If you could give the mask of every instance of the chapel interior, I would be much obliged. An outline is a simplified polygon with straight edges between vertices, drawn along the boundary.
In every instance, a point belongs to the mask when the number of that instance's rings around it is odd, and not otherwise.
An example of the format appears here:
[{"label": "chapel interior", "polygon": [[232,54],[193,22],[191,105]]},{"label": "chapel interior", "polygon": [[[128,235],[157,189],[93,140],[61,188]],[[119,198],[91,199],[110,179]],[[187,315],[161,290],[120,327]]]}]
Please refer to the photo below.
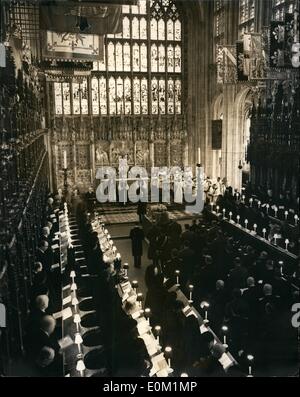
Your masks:
[{"label": "chapel interior", "polygon": [[0,377],[53,377],[299,377],[300,321],[299,203],[300,84],[299,2],[295,0],[85,0],[59,1],[1,1],[0,53]]}]

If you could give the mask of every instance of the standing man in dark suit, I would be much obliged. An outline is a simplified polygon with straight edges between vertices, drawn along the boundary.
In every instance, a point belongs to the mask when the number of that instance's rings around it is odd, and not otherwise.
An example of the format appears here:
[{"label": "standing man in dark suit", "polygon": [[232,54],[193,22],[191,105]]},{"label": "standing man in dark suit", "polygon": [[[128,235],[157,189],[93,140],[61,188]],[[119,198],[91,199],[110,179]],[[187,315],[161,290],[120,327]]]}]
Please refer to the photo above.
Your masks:
[{"label": "standing man in dark suit", "polygon": [[130,237],[132,244],[132,254],[134,258],[134,266],[137,268],[141,268],[141,258],[143,254],[143,247],[144,233],[142,229],[136,223],[136,226],[132,229],[130,233]]}]

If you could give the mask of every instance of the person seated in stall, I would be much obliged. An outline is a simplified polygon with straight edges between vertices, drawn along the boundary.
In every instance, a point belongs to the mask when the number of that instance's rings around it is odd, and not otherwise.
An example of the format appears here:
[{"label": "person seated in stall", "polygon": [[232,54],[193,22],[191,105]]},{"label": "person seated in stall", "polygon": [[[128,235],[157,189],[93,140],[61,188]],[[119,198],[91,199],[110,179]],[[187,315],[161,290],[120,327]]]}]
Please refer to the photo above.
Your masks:
[{"label": "person seated in stall", "polygon": [[43,268],[46,272],[48,276],[49,275],[51,271],[51,267],[53,263],[53,258],[51,254],[49,254],[49,243],[45,240],[41,240],[37,249],[36,254],[36,261],[42,263]]},{"label": "person seated in stall", "polygon": [[225,323],[228,323],[231,331],[232,347],[233,351],[239,352],[242,348],[246,339],[247,335],[249,314],[249,306],[245,300],[243,300],[241,290],[235,287],[232,292],[232,300],[227,303],[225,309]]},{"label": "person seated in stall", "polygon": [[42,229],[41,238],[41,240],[47,241],[50,246],[52,239],[50,235],[50,228],[48,226],[44,226]]},{"label": "person seated in stall", "polygon": [[231,270],[229,274],[228,282],[231,289],[238,288],[242,289],[246,287],[246,280],[248,276],[248,272],[246,268],[242,265],[240,257],[236,257],[234,261],[234,269]]},{"label": "person seated in stall", "polygon": [[88,212],[93,212],[94,210],[95,205],[96,201],[96,195],[92,187],[91,186],[88,188],[88,192],[85,195],[86,207]]},{"label": "person seated in stall", "polygon": [[39,327],[41,319],[49,314],[48,312],[49,304],[49,299],[48,295],[39,295],[35,297],[33,306],[30,312],[28,320],[28,328],[31,332],[32,329],[36,329]]},{"label": "person seated in stall", "polygon": [[35,362],[42,377],[55,376],[62,376],[62,371],[57,371],[53,365],[53,364],[55,360],[55,353],[54,349],[48,346],[44,346],[40,351],[38,354]]},{"label": "person seated in stall", "polygon": [[41,316],[39,320],[31,330],[28,336],[28,347],[29,351],[28,352],[30,357],[34,359],[35,362],[39,356],[41,351],[44,347],[48,347],[54,350],[55,354],[55,359],[58,358],[58,354],[60,350],[60,346],[54,332],[56,325],[56,320],[50,315],[46,314]]},{"label": "person seated in stall", "polygon": [[162,319],[162,311],[161,309],[167,297],[167,292],[163,284],[164,276],[159,273],[154,276],[152,281],[148,288],[145,300],[145,308],[151,308],[151,316],[150,321],[152,326],[159,325]]},{"label": "person seated in stall", "polygon": [[183,259],[179,258],[179,252],[177,248],[173,248],[171,252],[171,258],[167,261],[163,270],[164,276],[167,278],[173,278],[175,283],[175,270],[179,270],[182,271],[182,260]]},{"label": "person seated in stall", "polygon": [[47,275],[43,268],[43,266],[41,262],[35,262],[33,268],[33,279],[31,287],[30,296],[31,294],[31,301],[32,301],[39,295],[48,295],[49,293],[49,289]]}]

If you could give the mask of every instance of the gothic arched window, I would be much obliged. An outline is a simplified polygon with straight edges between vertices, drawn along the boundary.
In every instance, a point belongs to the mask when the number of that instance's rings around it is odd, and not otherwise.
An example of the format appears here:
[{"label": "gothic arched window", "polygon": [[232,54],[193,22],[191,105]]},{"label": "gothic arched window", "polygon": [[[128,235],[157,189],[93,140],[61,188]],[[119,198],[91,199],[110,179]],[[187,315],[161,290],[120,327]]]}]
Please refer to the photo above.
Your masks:
[{"label": "gothic arched window", "polygon": [[[92,113],[96,115],[101,114],[134,114],[138,115],[145,114],[180,114],[182,109],[181,103],[182,57],[182,31],[181,16],[174,0],[140,0],[136,6],[123,5],[122,10],[123,14],[122,33],[114,35],[110,34],[105,37],[105,57],[104,62],[94,62],[91,84],[92,94]],[[97,86],[95,79],[99,80],[98,88],[99,92],[97,96],[96,92]]]},{"label": "gothic arched window", "polygon": [[115,34],[109,34],[104,37],[104,59],[93,63],[93,68],[91,78],[84,78],[82,82],[54,83],[55,109],[56,114],[72,115],[89,114],[90,111],[93,115],[107,115],[130,114],[135,115],[148,114],[152,115],[180,114],[182,110],[181,100],[182,96],[182,19],[175,0],[139,0],[137,5],[133,6],[126,5],[122,6],[122,32]]}]

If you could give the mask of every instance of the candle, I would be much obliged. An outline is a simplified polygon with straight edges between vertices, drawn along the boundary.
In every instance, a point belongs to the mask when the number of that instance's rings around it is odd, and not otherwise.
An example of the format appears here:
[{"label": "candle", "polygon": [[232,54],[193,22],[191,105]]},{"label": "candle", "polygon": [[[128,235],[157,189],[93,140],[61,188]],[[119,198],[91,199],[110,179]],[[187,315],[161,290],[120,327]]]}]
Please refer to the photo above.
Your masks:
[{"label": "candle", "polygon": [[219,206],[216,206],[216,211],[218,215],[219,212]]},{"label": "candle", "polygon": [[242,203],[246,202],[245,201],[245,195],[242,195]]},{"label": "candle", "polygon": [[79,325],[81,321],[80,315],[79,314],[75,314],[74,317],[73,321],[76,325],[76,329],[78,333],[79,331]]},{"label": "candle", "polygon": [[150,325],[150,323],[151,309],[149,308],[145,308],[144,313],[145,316],[147,320],[149,325]]},{"label": "candle", "polygon": [[260,208],[261,204],[261,201],[258,201],[257,204],[258,204],[258,208]]},{"label": "candle", "polygon": [[274,245],[278,245],[277,244],[278,235],[276,234],[274,234]]},{"label": "candle", "polygon": [[79,353],[81,353],[81,345],[83,341],[82,337],[81,337],[80,333],[76,333],[75,336],[75,344],[77,344]]},{"label": "candle", "polygon": [[213,209],[214,205],[212,201],[210,204],[211,208],[211,211],[213,211]]},{"label": "candle", "polygon": [[189,289],[189,303],[193,303],[193,297],[192,297],[194,286],[190,284],[188,287]]},{"label": "candle", "polygon": [[154,331],[155,329],[156,338],[158,345],[159,346],[160,346],[160,342],[159,338],[161,330],[161,328],[158,324],[156,327],[155,325]]},{"label": "candle", "polygon": [[246,218],[244,222],[245,222],[245,228],[247,229],[248,224],[248,220]]},{"label": "candle", "polygon": [[269,204],[266,204],[266,211],[268,215],[269,209]]},{"label": "candle", "polygon": [[198,164],[202,163],[201,162],[201,151],[199,146],[198,148]]},{"label": "candle", "polygon": [[263,228],[262,230],[263,236],[264,240],[266,236],[266,228]]},{"label": "candle", "polygon": [[223,337],[223,343],[224,347],[228,347],[227,342],[226,336],[228,329],[228,328],[225,324],[223,327],[222,325]]},{"label": "candle", "polygon": [[232,219],[232,212],[230,210],[229,214],[230,222]]},{"label": "candle", "polygon": [[282,271],[283,267],[283,263],[284,265],[283,261],[279,261],[278,263],[280,267],[280,274],[283,275],[283,269]]},{"label": "candle", "polygon": [[295,222],[295,226],[297,226],[298,219],[299,219],[297,214],[295,214],[294,218]]},{"label": "candle", "polygon": [[73,269],[70,273],[70,277],[72,278],[72,285],[74,283],[74,279],[76,276],[76,274],[74,270]]},{"label": "candle", "polygon": [[179,286],[180,284],[179,283],[179,279],[180,271],[179,270],[175,270],[176,280],[176,285]]},{"label": "candle", "polygon": [[78,299],[76,298],[78,297],[73,297],[72,300],[72,305],[74,306],[74,310],[77,311],[77,306],[79,303]]},{"label": "candle", "polygon": [[275,206],[274,209],[274,214],[276,218],[277,216],[278,208]]},{"label": "candle", "polygon": [[169,368],[168,371],[169,373],[173,372],[173,370],[171,366],[171,360],[172,348],[169,346],[168,345],[165,349],[165,356],[167,359]]},{"label": "candle", "polygon": [[205,301],[203,301],[202,303],[201,301],[200,307],[205,310],[205,317],[203,321],[204,323],[205,324],[209,322],[208,317],[208,313],[209,303]]},{"label": "candle", "polygon": [[254,359],[255,358],[251,355],[248,355],[247,358],[249,362],[248,371],[249,371],[248,373],[248,377],[252,377],[253,376],[252,373],[252,363]]},{"label": "candle", "polygon": [[78,359],[76,366],[76,370],[80,372],[80,376],[84,376],[84,372],[85,368],[86,368],[83,360],[81,358],[79,361]]},{"label": "candle", "polygon": [[257,224],[254,224],[253,227],[254,232],[256,233],[257,228]]},{"label": "candle", "polygon": [[225,218],[226,210],[224,207],[222,211],[223,213],[223,220]]},{"label": "candle", "polygon": [[252,207],[253,202],[253,198],[250,198],[249,201],[250,207]]},{"label": "candle", "polygon": [[285,239],[285,247],[286,245],[285,249],[288,250],[289,240],[290,239]]},{"label": "candle", "polygon": [[133,280],[132,282],[132,286],[135,292],[136,293],[137,293],[138,283],[138,281],[137,280]]},{"label": "candle", "polygon": [[237,224],[239,224],[240,217],[241,216],[237,215]]},{"label": "candle", "polygon": [[67,154],[65,149],[63,152],[63,156],[64,164],[63,162],[64,166],[64,169],[67,169]]},{"label": "candle", "polygon": [[125,277],[128,277],[128,271],[129,267],[128,263],[124,263],[123,268],[125,272]]},{"label": "candle", "polygon": [[285,220],[287,220],[288,215],[288,211],[286,211],[284,212]]},{"label": "candle", "polygon": [[141,310],[142,308],[143,294],[142,293],[138,293],[137,296],[137,300],[139,303]]}]

